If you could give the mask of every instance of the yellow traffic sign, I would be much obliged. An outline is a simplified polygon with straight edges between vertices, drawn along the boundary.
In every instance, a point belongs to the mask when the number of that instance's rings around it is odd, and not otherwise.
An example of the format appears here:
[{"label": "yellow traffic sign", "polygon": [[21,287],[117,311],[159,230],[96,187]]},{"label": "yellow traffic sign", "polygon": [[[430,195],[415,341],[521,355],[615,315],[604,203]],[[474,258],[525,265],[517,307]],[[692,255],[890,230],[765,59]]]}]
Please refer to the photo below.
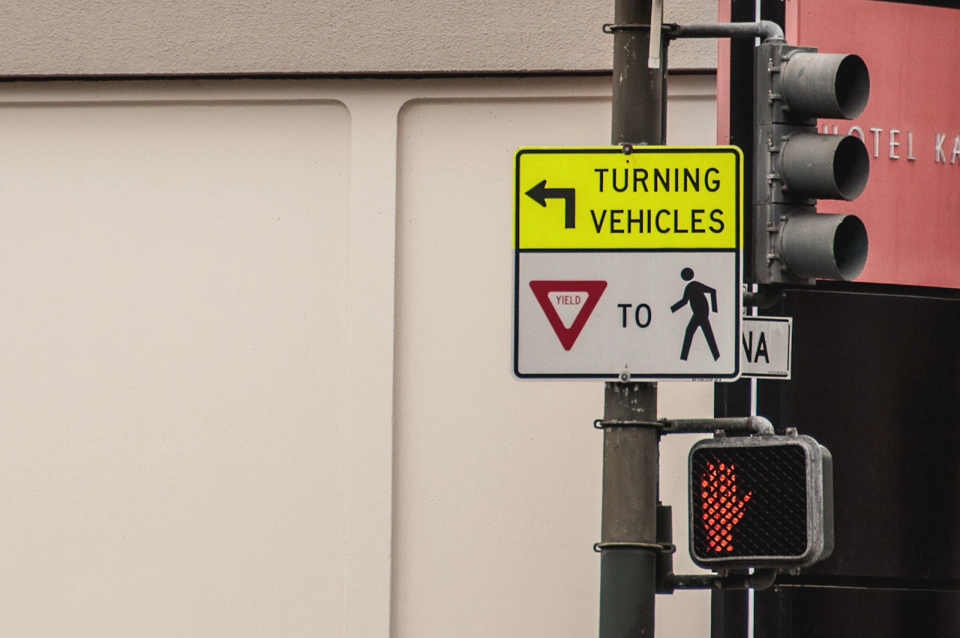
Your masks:
[{"label": "yellow traffic sign", "polygon": [[516,185],[515,248],[521,250],[554,249],[566,250],[669,249],[739,249],[742,242],[742,155],[737,147],[636,147],[628,155],[618,146],[605,147],[521,148],[516,153]]}]

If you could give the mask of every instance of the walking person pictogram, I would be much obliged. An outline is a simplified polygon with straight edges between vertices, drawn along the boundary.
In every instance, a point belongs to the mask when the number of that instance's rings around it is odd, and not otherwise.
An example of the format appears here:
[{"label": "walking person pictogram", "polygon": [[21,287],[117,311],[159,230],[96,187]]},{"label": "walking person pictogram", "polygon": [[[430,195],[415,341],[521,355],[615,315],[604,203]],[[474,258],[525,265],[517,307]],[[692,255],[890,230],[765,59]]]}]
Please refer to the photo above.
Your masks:
[{"label": "walking person pictogram", "polygon": [[[686,329],[680,357],[683,362],[687,360],[695,333],[698,329],[702,331],[715,361],[719,359],[720,355],[709,319],[710,312],[717,312],[716,290],[697,281],[693,281],[694,272],[691,268],[687,267],[681,271],[681,278],[688,283],[681,299],[670,308],[673,314],[689,303],[692,312],[692,316]],[[707,295],[710,295],[710,303],[707,302]]]}]

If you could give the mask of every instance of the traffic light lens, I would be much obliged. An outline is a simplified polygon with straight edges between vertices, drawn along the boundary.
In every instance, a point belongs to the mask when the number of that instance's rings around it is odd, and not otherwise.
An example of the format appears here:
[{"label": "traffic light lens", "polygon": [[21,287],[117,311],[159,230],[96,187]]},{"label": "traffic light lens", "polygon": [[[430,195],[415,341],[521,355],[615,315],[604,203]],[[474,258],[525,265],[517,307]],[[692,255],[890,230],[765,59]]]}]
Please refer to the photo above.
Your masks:
[{"label": "traffic light lens", "polygon": [[867,183],[869,175],[869,157],[864,144],[859,138],[852,136],[845,136],[839,141],[834,154],[833,165],[834,177],[839,195],[845,200],[850,201],[859,196],[863,191]]},{"label": "traffic light lens", "polygon": [[834,241],[834,255],[841,280],[850,281],[856,278],[862,271],[865,265],[868,253],[868,238],[865,226],[861,220],[855,216],[849,215],[843,217],[835,232]]},{"label": "traffic light lens", "polygon": [[844,55],[837,69],[835,83],[835,89],[837,100],[843,119],[852,119],[861,115],[867,105],[870,89],[869,74],[865,63],[858,55]]},{"label": "traffic light lens", "polygon": [[799,557],[807,553],[807,462],[805,448],[800,445],[783,444],[757,447],[707,447],[694,450],[691,457],[691,482],[700,487],[691,493],[693,550],[696,558],[708,559],[747,557]]}]

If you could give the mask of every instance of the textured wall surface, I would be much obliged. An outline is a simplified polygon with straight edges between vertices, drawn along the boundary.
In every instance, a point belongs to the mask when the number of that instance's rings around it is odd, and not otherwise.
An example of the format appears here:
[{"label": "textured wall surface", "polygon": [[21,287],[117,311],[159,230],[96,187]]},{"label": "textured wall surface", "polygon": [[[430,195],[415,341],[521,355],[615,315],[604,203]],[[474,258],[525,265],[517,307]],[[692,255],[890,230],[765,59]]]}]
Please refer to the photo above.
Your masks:
[{"label": "textured wall surface", "polygon": [[[472,3],[443,0],[400,0],[385,3],[354,0],[161,0],[146,3],[126,0],[4,0],[0,6],[0,77],[106,75],[279,74],[351,74],[609,70],[612,64],[612,37],[601,32],[602,25],[613,21],[614,0],[565,1],[561,0],[488,0]],[[717,60],[714,40],[677,42],[671,48],[671,69],[713,69]],[[677,22],[715,22],[717,13],[716,0],[666,0],[665,20]]]},{"label": "textured wall surface", "polygon": [[[514,151],[525,144],[604,144],[610,136],[610,77],[527,78],[0,82],[0,419],[0,636],[39,638],[274,638],[546,638],[597,635],[600,557],[591,549],[600,534],[602,438],[591,422],[602,414],[603,383],[521,381],[510,375],[513,285],[512,214]],[[669,86],[668,143],[711,144],[715,138],[715,78],[705,74],[674,77]],[[666,437],[661,448],[660,498],[673,506],[677,573],[695,570],[686,552],[686,455],[696,435]],[[686,591],[657,600],[657,637],[700,638],[709,634],[710,593]],[[661,383],[658,414],[674,418],[710,416],[713,384]]]}]

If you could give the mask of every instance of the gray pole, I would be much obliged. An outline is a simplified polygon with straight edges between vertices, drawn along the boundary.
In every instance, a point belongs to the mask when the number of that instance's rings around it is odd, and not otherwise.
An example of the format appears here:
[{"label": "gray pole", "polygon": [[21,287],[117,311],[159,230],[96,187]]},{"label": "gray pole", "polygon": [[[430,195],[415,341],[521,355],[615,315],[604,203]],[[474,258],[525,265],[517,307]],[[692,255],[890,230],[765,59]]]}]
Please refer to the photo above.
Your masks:
[{"label": "gray pole", "polygon": [[613,72],[612,143],[618,145],[627,143],[636,145],[643,144],[657,145],[665,143],[666,49],[666,38],[661,38],[660,69],[648,69],[649,45],[649,29],[628,28],[632,25],[650,25],[652,0],[616,0],[615,10]]},{"label": "gray pole", "polygon": [[[656,588],[656,569],[658,554],[656,516],[658,498],[659,432],[655,423],[657,416],[657,387],[654,383],[606,383],[604,407],[604,445],[601,543],[600,638],[653,638]],[[666,47],[661,43],[660,69],[648,69],[650,30],[627,25],[650,25],[653,0],[616,0],[614,34],[612,144],[657,145],[665,142]]]},{"label": "gray pole", "polygon": [[659,551],[657,544],[656,508],[658,499],[659,433],[656,426],[657,385],[648,383],[607,383],[605,390],[603,480],[601,540],[600,638],[652,638],[654,634],[654,618],[656,587],[656,568]]}]

